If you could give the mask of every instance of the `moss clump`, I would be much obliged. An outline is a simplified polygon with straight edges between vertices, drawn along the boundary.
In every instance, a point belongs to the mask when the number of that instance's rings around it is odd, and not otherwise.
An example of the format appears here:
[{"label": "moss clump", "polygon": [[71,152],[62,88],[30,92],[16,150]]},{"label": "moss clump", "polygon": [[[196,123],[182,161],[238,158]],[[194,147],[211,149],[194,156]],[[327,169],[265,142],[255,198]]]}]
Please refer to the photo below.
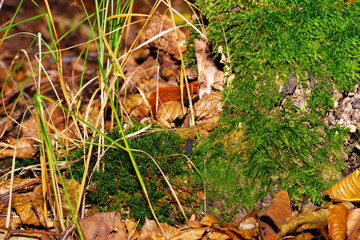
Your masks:
[{"label": "moss clump", "polygon": [[[145,183],[149,196],[151,202],[159,221],[166,222],[173,224],[175,220],[179,221],[183,220],[175,200],[172,195],[168,186],[158,168],[145,152],[152,156],[166,176],[177,194],[182,204],[186,205],[189,210],[199,205],[200,198],[192,199],[193,195],[198,191],[200,186],[196,183],[191,184],[187,183],[186,176],[191,178],[194,173],[189,170],[187,163],[186,158],[180,155],[185,152],[181,146],[182,140],[176,132],[172,131],[155,131],[155,132],[133,138],[128,140],[131,149],[134,149],[133,153],[141,175]],[[127,218],[134,218],[143,222],[145,216],[152,219],[152,215],[149,207],[129,156],[125,150],[116,148],[109,148],[106,152],[99,171],[95,171],[92,178],[92,184],[87,195],[87,202],[96,205],[103,211],[118,211]],[[114,140],[121,139],[121,134],[117,131],[112,131],[109,136]],[[145,125],[137,125],[125,131],[128,134],[141,129]],[[83,175],[75,174],[73,169],[73,175],[81,176]],[[190,194],[184,195],[187,190]],[[108,142],[105,144],[109,145],[112,143]],[[118,142],[123,145],[122,141]]]},{"label": "moss clump", "polygon": [[[346,129],[328,127],[324,122],[325,115],[333,106],[333,91],[347,91],[360,81],[359,71],[360,67],[360,4],[355,2],[349,6],[342,1],[327,0],[323,1],[262,1],[266,6],[245,1],[209,1],[201,0],[197,2],[209,21],[208,37],[214,46],[222,45],[225,50],[225,39],[229,49],[231,68],[235,76],[230,88],[226,89],[225,107],[219,128],[194,154],[197,159],[206,159],[205,168],[208,174],[208,180],[215,193],[221,188],[224,192],[224,204],[242,206],[248,209],[268,192],[286,189],[294,200],[303,195],[310,196],[315,203],[321,202],[321,191],[337,180],[338,173],[323,179],[324,166],[340,171],[343,165],[340,152],[344,139],[349,134]],[[229,135],[236,135],[239,131],[243,133],[241,139],[241,144],[224,144]],[[295,103],[293,92],[295,87],[301,92],[302,106]],[[239,6],[242,10],[235,13],[231,9]],[[232,214],[228,211],[224,216]]]}]

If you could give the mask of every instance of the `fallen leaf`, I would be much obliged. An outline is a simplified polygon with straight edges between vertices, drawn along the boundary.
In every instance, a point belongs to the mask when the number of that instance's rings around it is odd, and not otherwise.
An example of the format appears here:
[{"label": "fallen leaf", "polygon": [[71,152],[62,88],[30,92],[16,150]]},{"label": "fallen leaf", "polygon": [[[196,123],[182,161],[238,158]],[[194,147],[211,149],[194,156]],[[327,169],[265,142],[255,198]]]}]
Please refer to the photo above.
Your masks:
[{"label": "fallen leaf", "polygon": [[199,74],[198,80],[199,88],[199,95],[200,99],[210,94],[212,87],[212,86],[215,82],[215,77],[218,71],[219,71],[216,66],[213,59],[212,55],[212,51],[210,49],[209,44],[208,44],[203,40],[195,39],[194,41],[195,51],[197,62],[197,66]]},{"label": "fallen leaf", "polygon": [[120,213],[118,212],[106,212],[102,213],[95,213],[94,215],[79,220],[80,227],[86,239],[105,239],[109,240],[128,239],[128,236],[124,227],[121,220]]},{"label": "fallen leaf", "polygon": [[122,106],[127,114],[129,114],[136,106],[140,105],[143,101],[141,94],[133,94],[129,95],[126,95],[126,97],[122,97],[121,96],[120,101],[122,105]]},{"label": "fallen leaf", "polygon": [[[149,103],[151,107],[152,112],[155,119],[157,118],[157,111],[161,109],[161,104],[163,104],[163,106],[166,102],[173,101],[179,101],[180,103],[181,98],[186,99],[188,98],[187,89],[186,85],[183,88],[183,95],[181,95],[181,91],[180,87],[176,86],[172,86],[170,87],[166,87],[160,88],[156,91],[152,92],[149,98]],[[191,94],[193,94],[197,93],[197,87],[195,82],[193,82],[189,84],[190,95]]]},{"label": "fallen leaf", "polygon": [[346,217],[348,210],[344,205],[340,204],[338,205],[331,205],[328,209],[329,213],[327,217],[329,232],[330,239],[335,240],[345,240],[346,233],[347,229],[346,221]]},{"label": "fallen leaf", "polygon": [[195,116],[197,120],[203,120],[210,119],[214,117],[219,116],[222,110],[222,103],[221,94],[216,92],[211,92],[210,94],[202,98],[194,104]]},{"label": "fallen leaf", "polygon": [[267,209],[261,214],[259,219],[260,229],[261,234],[263,239],[278,239],[277,233],[285,223],[287,219],[291,217],[291,210],[290,199],[287,191],[283,190],[275,194],[274,198],[271,203],[268,209]]},{"label": "fallen leaf", "polygon": [[360,231],[360,208],[359,208],[349,211],[349,213],[347,215],[347,221],[346,219],[347,227],[347,231],[346,235],[349,237],[346,239],[353,240],[358,239],[358,237],[357,236]]},{"label": "fallen leaf", "polygon": [[160,223],[160,225],[164,231],[164,232],[166,236],[162,236],[162,234],[158,227],[157,223],[153,220],[149,220],[148,218],[145,218],[145,222],[139,233],[139,240],[164,239],[168,239],[177,235],[180,233],[180,230],[176,228],[170,226],[166,223]]},{"label": "fallen leaf", "polygon": [[320,209],[314,212],[311,212],[305,215],[298,216],[292,219],[283,225],[282,226],[280,232],[278,233],[279,237],[283,237],[289,233],[299,232],[298,231],[309,229],[313,229],[319,227],[323,227],[327,226],[327,221],[328,209]]},{"label": "fallen leaf", "polygon": [[199,228],[194,228],[185,230],[180,233],[179,234],[168,239],[169,240],[187,240],[202,239],[203,234],[210,228],[208,227],[197,227]]},{"label": "fallen leaf", "polygon": [[360,202],[360,171],[359,169],[355,169],[355,171],[344,178],[326,190],[325,189],[324,195],[329,195],[333,200],[338,201],[339,201]]},{"label": "fallen leaf", "polygon": [[7,137],[6,142],[9,144],[6,144],[6,148],[0,149],[0,159],[3,158],[13,157],[15,153],[16,158],[31,158],[36,154],[38,150],[33,144],[34,144],[34,140],[25,138],[17,139],[17,140],[11,137]]},{"label": "fallen leaf", "polygon": [[64,179],[64,185],[66,186],[62,186],[62,188],[60,188],[60,193],[62,204],[62,205],[64,216],[68,216],[66,215],[72,216],[71,209],[71,207],[67,199],[63,188],[64,188],[65,187],[67,192],[70,199],[71,204],[73,209],[75,209],[77,200],[79,197],[81,185],[76,181],[73,179]]},{"label": "fallen leaf", "polygon": [[44,200],[42,194],[42,187],[43,186],[39,185],[31,192],[20,194],[14,194],[12,201],[12,208],[14,208],[16,212],[19,216],[23,224],[35,226],[41,226],[46,227],[46,222],[44,216],[43,205],[44,207]]},{"label": "fallen leaf", "polygon": [[[184,44],[186,37],[185,33],[178,29],[171,30],[170,29],[174,28],[174,23],[172,23],[171,19],[165,15],[162,15],[157,12],[155,12],[143,31],[140,36],[141,43],[148,40],[152,40],[148,45],[150,47],[154,47],[164,51],[165,52],[172,55],[176,59],[180,59],[179,51],[184,52],[186,48]],[[171,31],[163,35],[162,33],[167,30]]]},{"label": "fallen leaf", "polygon": [[161,125],[162,125],[169,128],[173,126],[172,125],[171,123],[175,121],[177,119],[181,119],[185,116],[187,109],[187,108],[182,106],[181,102],[177,101],[168,101],[170,102],[166,102],[161,105],[157,112],[157,119]]}]

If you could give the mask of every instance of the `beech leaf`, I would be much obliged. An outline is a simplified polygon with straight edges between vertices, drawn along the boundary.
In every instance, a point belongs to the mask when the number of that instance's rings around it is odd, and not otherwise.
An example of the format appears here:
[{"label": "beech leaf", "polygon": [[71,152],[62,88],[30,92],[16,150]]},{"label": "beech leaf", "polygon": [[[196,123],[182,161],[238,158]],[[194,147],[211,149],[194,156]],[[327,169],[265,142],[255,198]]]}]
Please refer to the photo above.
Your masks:
[{"label": "beech leaf", "polygon": [[348,210],[344,205],[340,204],[338,205],[331,205],[328,209],[329,212],[327,217],[329,233],[330,239],[335,240],[343,240],[345,239],[347,227],[346,222],[346,217]]},{"label": "beech leaf", "polygon": [[329,195],[333,200],[338,201],[339,201],[360,202],[360,170],[356,169],[355,171],[344,178],[337,183],[326,190],[325,189],[324,195]]}]

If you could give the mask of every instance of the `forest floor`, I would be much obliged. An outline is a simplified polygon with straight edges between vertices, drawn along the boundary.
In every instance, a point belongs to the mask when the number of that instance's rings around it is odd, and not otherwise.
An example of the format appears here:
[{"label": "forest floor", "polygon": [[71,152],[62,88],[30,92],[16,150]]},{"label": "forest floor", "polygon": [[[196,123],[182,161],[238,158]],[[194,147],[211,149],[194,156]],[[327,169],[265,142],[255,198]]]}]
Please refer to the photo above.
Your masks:
[{"label": "forest floor", "polygon": [[[224,72],[224,59],[213,59],[213,49],[207,40],[205,25],[189,23],[193,11],[183,0],[167,1],[134,1],[134,6],[124,4],[121,9],[108,5],[97,6],[90,1],[84,1],[86,14],[80,1],[46,1],[38,5],[30,1],[0,1],[0,168],[0,233],[3,239],[210,239],[271,239],[286,238],[309,239],[358,239],[360,228],[359,208],[351,202],[359,202],[358,189],[360,174],[358,169],[323,193],[342,203],[331,202],[323,206],[316,206],[309,201],[299,200],[295,205],[291,203],[288,192],[282,189],[273,195],[269,194],[252,211],[224,204],[226,193],[218,192],[216,200],[207,198],[207,191],[211,191],[201,166],[206,164],[191,155],[195,148],[207,139],[218,126],[224,123],[219,120],[224,107],[222,98],[229,77]],[[226,138],[217,140],[240,147],[244,133],[239,131]],[[236,212],[230,221],[221,221],[216,214],[229,211]],[[218,173],[225,175],[224,169],[231,163],[224,163]]]}]

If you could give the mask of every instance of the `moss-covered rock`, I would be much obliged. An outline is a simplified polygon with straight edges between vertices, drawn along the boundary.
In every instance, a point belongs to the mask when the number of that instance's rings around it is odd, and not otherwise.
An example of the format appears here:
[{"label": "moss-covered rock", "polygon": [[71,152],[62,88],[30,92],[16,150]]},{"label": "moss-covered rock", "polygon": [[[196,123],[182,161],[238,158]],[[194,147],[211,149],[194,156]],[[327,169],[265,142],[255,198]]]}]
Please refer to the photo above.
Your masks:
[{"label": "moss-covered rock", "polygon": [[[224,94],[225,106],[219,128],[207,141],[199,146],[193,158],[205,161],[203,169],[210,187],[209,202],[218,209],[219,198],[216,193],[222,192],[223,196],[220,202],[233,208],[221,215],[228,218],[241,207],[250,208],[267,193],[283,189],[287,190],[294,201],[304,195],[311,197],[316,204],[322,200],[321,192],[340,177],[334,170],[340,171],[344,165],[340,153],[344,140],[348,135],[348,129],[326,126],[324,118],[334,105],[334,91],[342,92],[350,90],[360,79],[360,3],[347,4],[339,0],[313,1],[309,0],[297,1],[262,1],[262,5],[249,1],[213,1],[199,0],[198,4],[208,20],[208,37],[215,49],[220,45],[229,51],[231,72],[235,77]],[[234,136],[234,140],[228,140],[230,136]]]}]

